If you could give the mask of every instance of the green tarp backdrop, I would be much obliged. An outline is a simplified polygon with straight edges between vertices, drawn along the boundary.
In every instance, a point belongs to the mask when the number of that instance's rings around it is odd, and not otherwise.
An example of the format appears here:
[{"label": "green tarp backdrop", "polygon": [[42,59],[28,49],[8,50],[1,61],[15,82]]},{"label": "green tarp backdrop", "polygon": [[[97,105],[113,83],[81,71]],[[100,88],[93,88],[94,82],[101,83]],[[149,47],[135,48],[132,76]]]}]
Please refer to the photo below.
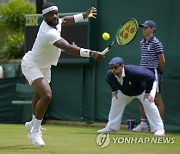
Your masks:
[{"label": "green tarp backdrop", "polygon": [[[165,121],[166,123],[166,130],[175,131],[180,131],[180,104],[179,100],[180,78],[180,43],[179,39],[180,29],[180,21],[178,17],[180,2],[179,0],[153,0],[149,1],[139,0],[133,1],[111,0],[88,0],[84,1],[80,0],[47,0],[53,2],[59,6],[60,13],[77,12],[82,12],[92,6],[97,7],[98,11],[97,19],[90,20],[88,32],[88,47],[92,49],[101,51],[110,44],[119,25],[128,18],[136,18],[140,24],[146,20],[151,19],[155,21],[157,25],[157,30],[155,34],[161,41],[163,45],[166,59],[166,67],[163,75],[162,94],[166,109]],[[135,64],[139,65],[140,59],[140,51],[139,42],[143,37],[141,29],[139,29],[138,35],[132,43],[124,47],[120,47],[114,48],[111,52],[107,54],[104,60],[97,62],[93,61],[90,63],[68,63],[61,63],[61,57],[57,67],[52,67],[52,80],[51,85],[53,92],[53,98],[47,112],[47,116],[57,119],[78,121],[99,122],[106,122],[107,120],[111,102],[111,91],[105,80],[105,75],[108,68],[108,63],[110,59],[116,56],[120,56],[124,58],[125,64]],[[16,81],[12,79],[12,82],[10,79],[6,82],[2,81],[0,85],[0,118],[1,122],[10,121],[8,115],[12,109],[12,106],[9,99],[14,96],[13,85]],[[134,117],[138,123],[140,119],[139,113],[138,100],[134,101],[126,107],[123,118],[123,122],[124,124],[129,117]],[[105,31],[111,34],[111,39],[107,41],[102,40],[101,35]],[[10,90],[5,91],[3,85]],[[83,34],[79,34],[78,38],[81,38]]]}]

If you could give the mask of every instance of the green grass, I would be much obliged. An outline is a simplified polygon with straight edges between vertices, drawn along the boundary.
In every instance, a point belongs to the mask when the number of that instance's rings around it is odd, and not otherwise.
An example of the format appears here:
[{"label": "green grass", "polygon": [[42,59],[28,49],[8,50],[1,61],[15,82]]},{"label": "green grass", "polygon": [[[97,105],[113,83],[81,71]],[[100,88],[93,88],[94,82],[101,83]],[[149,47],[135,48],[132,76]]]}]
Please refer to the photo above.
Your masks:
[{"label": "green grass", "polygon": [[25,129],[23,124],[0,124],[0,154],[6,154],[10,153],[17,154],[72,154],[70,153],[77,154],[94,154],[98,153],[107,154],[149,154],[180,154],[180,133],[167,133],[165,137],[171,138],[175,138],[175,143],[162,143],[163,138],[160,138],[160,143],[149,143],[151,142],[144,143],[113,143],[113,138],[117,137],[121,138],[121,142],[123,138],[133,137],[134,138],[150,138],[150,139],[154,138],[153,134],[149,133],[136,133],[123,129],[116,133],[117,134],[110,135],[111,141],[110,145],[102,149],[97,146],[96,141],[96,136],[97,136],[96,132],[99,127],[78,126],[62,125],[53,125],[47,124],[42,126],[48,130],[43,131],[43,138],[46,144],[46,146],[42,148],[37,148],[31,145],[31,144],[27,138],[28,133]]}]

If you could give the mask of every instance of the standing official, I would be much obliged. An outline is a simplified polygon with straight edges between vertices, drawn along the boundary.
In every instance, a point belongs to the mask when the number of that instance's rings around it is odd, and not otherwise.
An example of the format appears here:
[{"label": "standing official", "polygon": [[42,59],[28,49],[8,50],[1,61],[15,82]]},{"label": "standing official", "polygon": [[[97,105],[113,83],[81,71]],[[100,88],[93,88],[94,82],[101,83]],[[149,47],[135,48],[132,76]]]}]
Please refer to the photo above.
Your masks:
[{"label": "standing official", "polygon": [[[165,60],[163,47],[161,42],[154,36],[154,32],[156,31],[156,24],[155,22],[151,20],[148,20],[143,23],[144,24],[138,25],[143,28],[143,32],[144,38],[140,43],[141,53],[141,59],[140,66],[144,67],[152,71],[155,75],[155,79],[156,85],[153,90],[155,91],[155,103],[157,106],[161,116],[162,120],[164,120],[164,115],[165,109],[161,94],[161,85],[162,75],[165,65]],[[141,103],[139,103],[141,119],[141,123],[135,128],[134,127],[133,131],[140,132],[144,132],[148,131],[148,125],[147,123],[148,121],[145,115],[143,107]]]},{"label": "standing official", "polygon": [[112,99],[110,111],[109,113],[108,122],[105,128],[102,129],[97,131],[99,133],[111,133],[116,131],[120,129],[121,120],[122,118],[125,107],[134,99],[137,98],[140,100],[144,108],[149,122],[151,127],[151,129],[153,129],[155,137],[156,136],[164,136],[165,132],[163,123],[156,105],[155,104],[151,95],[150,96],[150,92],[152,88],[154,80],[154,76],[153,72],[143,67],[132,65],[124,65],[123,59],[119,57],[115,57],[109,62],[110,68],[110,69],[112,69],[107,72],[106,79],[112,90]]}]

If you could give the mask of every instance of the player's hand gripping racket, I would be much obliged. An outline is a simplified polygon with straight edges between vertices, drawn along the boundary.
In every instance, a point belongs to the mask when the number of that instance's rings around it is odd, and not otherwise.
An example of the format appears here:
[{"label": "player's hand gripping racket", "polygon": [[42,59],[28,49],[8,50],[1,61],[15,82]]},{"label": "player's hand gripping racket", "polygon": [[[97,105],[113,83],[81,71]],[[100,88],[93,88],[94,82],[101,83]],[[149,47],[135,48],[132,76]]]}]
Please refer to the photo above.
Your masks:
[{"label": "player's hand gripping racket", "polygon": [[132,41],[135,37],[137,33],[138,29],[138,24],[136,20],[137,19],[131,18],[127,20],[122,24],[123,25],[119,27],[116,33],[115,37],[112,42],[107,48],[102,51],[103,56],[104,55],[113,47],[119,45],[123,46],[126,45]]}]

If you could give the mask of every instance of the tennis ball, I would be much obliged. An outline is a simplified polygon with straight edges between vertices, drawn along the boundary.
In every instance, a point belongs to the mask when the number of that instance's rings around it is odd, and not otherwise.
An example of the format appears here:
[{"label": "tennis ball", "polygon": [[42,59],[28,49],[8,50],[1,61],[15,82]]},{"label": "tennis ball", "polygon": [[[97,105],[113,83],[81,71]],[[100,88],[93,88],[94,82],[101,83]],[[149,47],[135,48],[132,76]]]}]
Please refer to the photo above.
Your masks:
[{"label": "tennis ball", "polygon": [[102,34],[102,38],[107,41],[107,39],[108,41],[110,37],[109,33],[105,32]]}]

